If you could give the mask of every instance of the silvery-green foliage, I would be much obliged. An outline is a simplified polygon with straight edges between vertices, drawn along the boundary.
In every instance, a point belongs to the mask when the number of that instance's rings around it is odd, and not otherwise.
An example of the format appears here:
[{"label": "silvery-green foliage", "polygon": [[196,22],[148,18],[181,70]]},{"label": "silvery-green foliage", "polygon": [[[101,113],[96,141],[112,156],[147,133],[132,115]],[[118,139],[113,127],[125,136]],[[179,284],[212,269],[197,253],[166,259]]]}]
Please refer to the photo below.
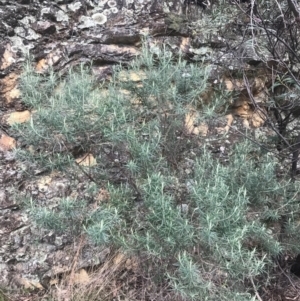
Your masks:
[{"label": "silvery-green foliage", "polygon": [[[106,94],[94,87],[95,83],[85,68],[81,67],[76,73],[74,69],[64,78],[60,79],[51,74],[49,84],[32,70],[26,72],[22,82],[24,101],[35,109],[31,122],[16,129],[27,143],[38,147],[38,151],[28,152],[18,151],[20,158],[40,165],[45,170],[57,169],[61,166],[72,166],[74,159],[71,149],[79,146],[84,150],[92,148],[97,156],[98,144],[105,143],[125,157],[124,162],[117,162],[121,179],[108,178],[107,188],[109,197],[94,211],[85,204],[74,200],[63,199],[56,209],[46,209],[32,204],[31,209],[32,215],[40,226],[58,231],[68,231],[75,234],[85,232],[93,244],[120,247],[128,253],[133,253],[149,264],[154,274],[170,284],[175,291],[188,300],[254,300],[253,287],[247,286],[246,280],[262,277],[270,268],[272,258],[286,250],[297,250],[299,237],[299,205],[298,199],[299,185],[278,177],[276,171],[277,165],[273,157],[247,142],[241,142],[232,148],[228,163],[221,162],[211,156],[204,139],[192,137],[185,134],[184,119],[191,105],[201,107],[200,121],[214,116],[224,104],[218,96],[207,108],[199,96],[206,88],[210,68],[199,64],[189,64],[180,57],[176,60],[167,47],[151,48],[144,47],[141,56],[125,69],[122,65],[116,68],[111,81],[105,88]],[[202,151],[197,158],[188,156],[194,139],[201,142]],[[273,232],[273,223],[284,221],[282,230],[287,235],[283,239]],[[189,174],[184,174],[180,165],[186,158],[192,161]],[[109,174],[110,168],[98,171],[96,166],[93,170],[97,180],[100,172]],[[137,82],[132,80],[132,73],[138,78]],[[29,85],[35,85],[36,89],[29,89]],[[181,189],[181,196],[175,195]]]}]

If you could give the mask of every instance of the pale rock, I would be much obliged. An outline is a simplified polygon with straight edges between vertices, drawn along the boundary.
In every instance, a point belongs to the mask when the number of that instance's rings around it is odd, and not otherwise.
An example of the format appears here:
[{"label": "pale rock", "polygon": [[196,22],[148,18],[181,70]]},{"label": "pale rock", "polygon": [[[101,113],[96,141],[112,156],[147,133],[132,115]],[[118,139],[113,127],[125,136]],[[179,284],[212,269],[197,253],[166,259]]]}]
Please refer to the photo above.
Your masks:
[{"label": "pale rock", "polygon": [[16,141],[15,139],[4,134],[2,134],[0,140],[0,151],[8,151],[14,149],[16,146]]}]

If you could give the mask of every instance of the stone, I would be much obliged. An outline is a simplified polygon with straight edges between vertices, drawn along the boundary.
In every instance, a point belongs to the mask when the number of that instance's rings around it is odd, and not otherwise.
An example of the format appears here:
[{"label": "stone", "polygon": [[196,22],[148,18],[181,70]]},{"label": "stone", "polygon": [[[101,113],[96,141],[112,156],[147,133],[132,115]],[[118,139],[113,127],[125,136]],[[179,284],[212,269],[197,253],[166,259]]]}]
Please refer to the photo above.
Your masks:
[{"label": "stone", "polygon": [[39,21],[34,24],[32,24],[32,28],[37,32],[41,34],[54,34],[56,32],[56,28],[55,24],[48,21]]},{"label": "stone", "polygon": [[187,133],[190,134],[199,135],[204,137],[207,136],[208,130],[208,125],[204,122],[200,122],[200,124],[197,122],[198,116],[197,112],[193,111],[191,111],[185,115],[185,128]]},{"label": "stone", "polygon": [[8,135],[2,134],[0,140],[0,151],[8,151],[14,149],[16,146],[16,140]]},{"label": "stone", "polygon": [[0,70],[4,70],[8,68],[14,63],[16,62],[13,51],[11,49],[11,45],[9,44],[5,44],[7,45],[0,46]]},{"label": "stone", "polygon": [[19,99],[20,95],[20,91],[17,86],[18,82],[19,75],[16,73],[12,72],[6,76],[2,79],[0,79],[0,85],[1,89],[0,92],[0,96],[3,100],[4,104],[8,105],[14,103],[14,101]]}]

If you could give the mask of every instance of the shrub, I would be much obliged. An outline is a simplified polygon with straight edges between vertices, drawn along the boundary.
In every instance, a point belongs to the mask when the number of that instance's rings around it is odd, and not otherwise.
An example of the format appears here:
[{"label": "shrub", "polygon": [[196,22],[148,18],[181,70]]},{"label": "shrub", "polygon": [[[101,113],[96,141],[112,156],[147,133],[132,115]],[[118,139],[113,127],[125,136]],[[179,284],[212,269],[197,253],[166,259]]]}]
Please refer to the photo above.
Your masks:
[{"label": "shrub", "polygon": [[[117,184],[112,180],[108,185],[109,201],[100,205],[95,212],[88,213],[86,207],[65,199],[58,209],[54,211],[33,207],[32,213],[39,225],[57,230],[65,229],[76,220],[80,220],[78,232],[85,230],[93,243],[122,247],[127,252],[137,254],[152,267],[153,278],[168,284],[184,298],[194,300],[253,300],[253,284],[256,278],[265,275],[270,267],[272,258],[284,251],[299,248],[293,241],[298,235],[299,206],[295,197],[300,188],[296,184],[276,177],[276,163],[270,154],[262,153],[258,148],[246,142],[242,142],[232,149],[229,162],[225,164],[212,157],[207,149],[205,140],[185,133],[184,117],[191,107],[201,106],[204,112],[200,118],[205,119],[212,116],[199,97],[206,87],[209,68],[199,65],[188,64],[179,58],[176,62],[166,47],[155,53],[144,47],[142,55],[127,68],[121,66],[116,69],[112,80],[107,87],[97,87],[92,78],[82,66],[78,72],[71,70],[67,78],[57,79],[51,72],[50,81],[33,72],[28,65],[22,83],[24,101],[35,110],[31,122],[17,129],[28,145],[33,145],[36,150],[25,158],[45,168],[55,168],[72,165],[76,147],[100,155],[101,149],[98,144],[104,143],[109,144],[125,158],[118,167],[123,179]],[[284,240],[272,227],[277,222],[286,233]],[[187,159],[191,165],[191,171],[187,176],[183,167]],[[99,169],[92,167],[93,179],[97,180]],[[215,102],[210,108],[222,107],[225,103]],[[199,140],[203,145],[202,149],[197,151]],[[107,93],[103,94],[99,88],[106,89]],[[198,153],[196,160],[191,151]]]}]

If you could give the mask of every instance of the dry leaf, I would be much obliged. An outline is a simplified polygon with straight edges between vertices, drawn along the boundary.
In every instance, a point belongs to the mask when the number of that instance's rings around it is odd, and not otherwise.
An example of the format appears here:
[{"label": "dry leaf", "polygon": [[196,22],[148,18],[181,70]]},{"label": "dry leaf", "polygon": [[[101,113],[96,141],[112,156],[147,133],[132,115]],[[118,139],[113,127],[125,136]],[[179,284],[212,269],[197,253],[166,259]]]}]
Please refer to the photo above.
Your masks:
[{"label": "dry leaf", "polygon": [[23,123],[29,121],[31,117],[31,115],[30,111],[26,110],[27,111],[18,112],[14,112],[4,116],[4,119],[5,117],[7,123],[10,125],[17,123]]},{"label": "dry leaf", "polygon": [[77,284],[84,284],[89,282],[90,278],[88,274],[85,269],[81,269],[75,273],[74,276],[74,283]]}]

